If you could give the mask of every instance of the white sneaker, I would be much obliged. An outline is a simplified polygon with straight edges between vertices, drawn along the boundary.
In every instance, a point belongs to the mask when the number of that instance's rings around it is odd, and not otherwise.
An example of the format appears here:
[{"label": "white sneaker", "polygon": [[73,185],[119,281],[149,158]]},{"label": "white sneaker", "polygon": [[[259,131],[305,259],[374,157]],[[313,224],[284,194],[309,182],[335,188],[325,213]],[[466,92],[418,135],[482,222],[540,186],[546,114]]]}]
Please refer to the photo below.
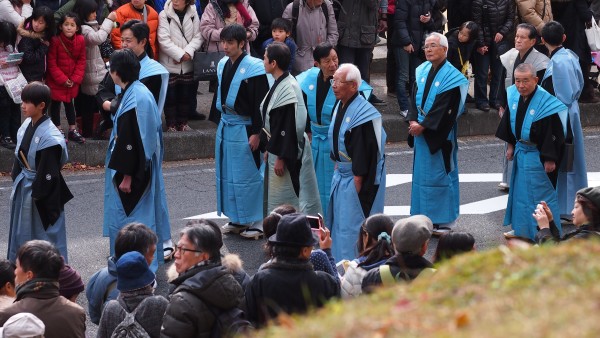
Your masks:
[{"label": "white sneaker", "polygon": [[506,182],[502,182],[498,184],[498,189],[504,191],[508,191],[509,189],[509,184],[505,183]]},{"label": "white sneaker", "polygon": [[511,239],[519,237],[517,235],[516,237],[514,230],[510,230],[512,231],[504,232],[503,234],[506,239]]},{"label": "white sneaker", "polygon": [[238,234],[243,231],[249,228],[249,225],[241,225],[230,222],[229,222],[224,225],[221,228],[224,234],[225,233],[234,233]]}]

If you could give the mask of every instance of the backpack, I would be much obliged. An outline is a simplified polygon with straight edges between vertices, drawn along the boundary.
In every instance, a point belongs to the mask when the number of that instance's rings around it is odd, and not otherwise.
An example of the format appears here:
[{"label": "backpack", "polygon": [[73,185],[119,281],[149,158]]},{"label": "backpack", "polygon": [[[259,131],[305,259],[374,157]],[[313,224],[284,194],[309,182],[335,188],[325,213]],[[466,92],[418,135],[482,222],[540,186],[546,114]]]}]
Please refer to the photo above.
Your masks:
[{"label": "backpack", "polygon": [[243,311],[237,307],[226,310],[221,310],[205,303],[207,307],[215,317],[215,321],[210,335],[212,338],[227,337],[236,337],[242,334],[247,334],[252,331],[255,331],[253,325],[246,319]]},{"label": "backpack", "polygon": [[[300,0],[295,0],[293,1],[292,10],[292,33],[291,35],[295,42],[296,40],[296,35],[298,18],[299,14]],[[321,7],[322,10],[326,20],[326,27],[328,27],[329,21],[329,15],[327,5],[327,0],[326,0],[322,2]]]},{"label": "backpack", "polygon": [[135,320],[135,316],[138,310],[145,301],[144,299],[132,312],[127,312],[124,307],[123,309],[126,313],[126,315],[122,322],[117,326],[110,337],[113,338],[150,338],[150,336],[144,328]]}]

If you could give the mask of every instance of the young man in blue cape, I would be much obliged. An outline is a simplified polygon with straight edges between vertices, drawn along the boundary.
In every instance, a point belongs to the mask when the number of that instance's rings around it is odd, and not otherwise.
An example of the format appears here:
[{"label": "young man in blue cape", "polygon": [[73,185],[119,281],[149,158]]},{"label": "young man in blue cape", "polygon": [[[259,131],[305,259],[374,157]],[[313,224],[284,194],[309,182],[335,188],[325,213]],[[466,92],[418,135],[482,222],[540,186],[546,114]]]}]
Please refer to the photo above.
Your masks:
[{"label": "young man in blue cape", "polygon": [[[121,26],[122,47],[131,49],[138,58],[140,64],[139,81],[150,90],[157,106],[157,111],[160,116],[165,101],[168,82],[168,71],[156,61],[152,59],[152,50],[149,46],[149,29],[148,25],[138,20],[130,20]],[[113,127],[113,119],[118,107],[121,97],[121,88],[115,84],[108,72],[99,87],[99,91],[96,96],[104,112],[104,120],[100,128],[106,130]],[[163,200],[160,207],[163,213],[162,217],[157,222],[157,228],[152,230],[156,231],[162,243],[162,249],[158,251],[163,253],[164,260],[173,256],[174,251],[170,233],[170,226],[166,201]],[[162,163],[164,150],[161,128],[159,140],[160,146],[157,155],[157,163]],[[109,236],[108,224],[105,217],[103,232],[104,237]]]},{"label": "young man in blue cape", "polygon": [[159,239],[154,260],[150,268],[155,272],[159,262],[163,262],[163,241],[170,239],[170,228],[162,170],[162,132],[161,117],[158,111],[154,97],[147,87],[139,81],[140,65],[136,54],[130,49],[122,49],[112,54],[110,73],[114,82],[122,90],[117,111],[113,118],[113,127],[106,157],[105,197],[104,202],[104,232],[110,239],[110,253],[114,255],[115,237],[122,227],[131,222],[143,223],[155,232]]},{"label": "young man in blue cape", "polygon": [[334,108],[333,122],[330,126],[328,136],[330,141],[331,157],[336,163],[331,185],[330,199],[327,213],[326,224],[331,230],[333,256],[338,261],[344,259],[350,260],[357,257],[356,245],[361,225],[368,216],[383,212],[385,193],[385,161],[384,148],[386,140],[386,134],[383,128],[381,114],[357,91],[362,81],[358,68],[351,64],[342,64],[333,76],[332,85],[335,96],[339,101]]},{"label": "young man in blue cape", "polygon": [[[318,183],[318,187],[323,211],[327,212],[330,194],[332,177],[335,163],[330,157],[331,150],[328,132],[332,119],[333,110],[336,100],[330,82],[339,65],[337,52],[330,43],[326,42],[318,45],[313,52],[315,66],[297,76],[297,80],[301,87],[308,112],[307,130],[311,143],[314,167]],[[373,88],[363,80],[358,90],[368,100]]]},{"label": "young man in blue cape", "polygon": [[[507,159],[513,160],[513,168],[511,177],[508,201],[504,222],[505,226],[512,225],[512,230],[503,234],[507,238],[519,237],[529,239],[533,241],[537,232],[537,221],[532,217],[532,212],[540,201],[546,201],[553,214],[558,214],[557,192],[555,188],[562,151],[564,144],[568,111],[567,107],[557,99],[537,84],[538,80],[535,67],[527,63],[518,65],[514,72],[515,85],[510,86],[507,90],[508,111],[503,115],[495,136],[508,143],[506,154]],[[560,224],[556,224],[560,232]]]},{"label": "young man in blue cape", "polygon": [[[122,43],[122,47],[132,49],[138,57],[141,67],[139,80],[150,90],[153,95],[158,106],[158,111],[162,113],[167,92],[169,74],[167,70],[159,63],[152,58],[154,56],[149,44],[149,28],[147,24],[137,20],[129,20],[120,27]],[[103,117],[98,133],[102,133],[106,130],[112,128],[112,116],[116,112],[118,100],[114,100],[121,91],[119,87],[115,85],[109,73],[107,73],[100,85],[96,98],[100,106]]]},{"label": "young man in blue cape", "polygon": [[13,182],[10,207],[10,224],[8,250],[8,259],[15,262],[19,247],[29,240],[37,239],[51,241],[68,263],[64,206],[73,196],[69,190],[60,172],[68,157],[65,139],[46,114],[47,109],[50,103],[50,89],[40,82],[33,82],[24,87],[21,96],[23,102],[21,108],[26,119],[18,131],[15,158],[11,175]]},{"label": "young man in blue cape", "polygon": [[291,59],[290,49],[284,44],[279,42],[275,42],[266,47],[263,61],[266,72],[276,80],[261,104],[266,138],[266,167],[265,178],[267,189],[267,210],[273,210],[279,206],[286,204],[293,205],[299,212],[309,215],[316,215],[322,212],[313,162],[313,158],[308,136],[305,132],[307,117],[307,112],[301,89],[296,80],[287,70]]},{"label": "young man in blue cape", "polygon": [[422,214],[429,217],[434,225],[434,236],[450,230],[459,215],[460,198],[459,193],[459,179],[457,161],[457,120],[463,112],[468,86],[468,81],[446,58],[448,42],[445,36],[437,33],[433,33],[427,37],[423,48],[427,60],[416,69],[416,79],[412,103],[407,118],[409,122],[409,133],[408,144],[414,148],[414,155],[410,215]]},{"label": "young man in blue cape", "polygon": [[[262,161],[259,148],[260,138],[263,123],[259,107],[269,88],[262,60],[250,56],[245,53],[246,31],[242,25],[233,24],[224,28],[219,36],[226,56],[220,60],[217,67],[218,87],[213,100],[209,119],[218,124],[215,146],[217,209],[217,215],[225,214],[231,221],[223,226],[223,231],[240,233],[245,230],[253,223],[261,221],[263,217],[263,178]],[[260,231],[245,234],[251,236],[261,236]]]},{"label": "young man in blue cape", "polygon": [[[561,218],[571,219],[571,215],[577,191],[588,186],[583,134],[580,119],[578,100],[584,86],[584,79],[577,56],[571,50],[564,48],[562,44],[566,38],[563,26],[555,20],[546,24],[542,30],[542,40],[548,48],[551,58],[541,83],[542,87],[557,98],[569,108],[566,143],[573,145],[572,158],[568,158],[568,153],[564,153],[561,167],[559,169],[557,186],[559,209]],[[572,166],[570,169],[568,164],[572,160]]]}]

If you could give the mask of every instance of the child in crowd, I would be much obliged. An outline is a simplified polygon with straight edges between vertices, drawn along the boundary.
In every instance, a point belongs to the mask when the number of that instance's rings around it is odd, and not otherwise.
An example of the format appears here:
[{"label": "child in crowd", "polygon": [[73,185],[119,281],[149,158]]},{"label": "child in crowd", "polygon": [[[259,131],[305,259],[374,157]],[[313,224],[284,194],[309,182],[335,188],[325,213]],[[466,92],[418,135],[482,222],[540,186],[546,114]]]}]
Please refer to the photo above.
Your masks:
[{"label": "child in crowd", "polygon": [[15,278],[15,265],[9,261],[4,259],[0,261],[0,311],[10,306],[14,301],[16,297]]},{"label": "child in crowd", "polygon": [[18,44],[18,50],[24,53],[22,62],[20,66],[21,71],[28,82],[39,81],[43,81],[46,70],[46,57],[48,53],[50,40],[54,34],[54,23],[53,12],[50,8],[43,6],[39,6],[34,9],[32,15],[27,19],[18,27],[17,32],[21,38]]},{"label": "child in crowd", "polygon": [[81,144],[85,143],[85,138],[81,136],[76,127],[76,120],[73,100],[77,95],[85,73],[86,59],[85,40],[81,34],[81,22],[75,13],[67,13],[58,21],[58,34],[52,38],[48,55],[48,72],[47,83],[51,90],[52,103],[50,110],[50,114],[52,121],[57,127],[64,134],[60,126],[60,111],[61,103],[63,103],[69,127],[68,140]]},{"label": "child in crowd", "polygon": [[437,263],[451,258],[456,255],[463,253],[468,252],[475,250],[475,240],[473,236],[469,233],[465,232],[450,232],[442,235],[439,239],[437,247],[434,256],[434,261]]},{"label": "child in crowd", "polygon": [[474,49],[475,49],[476,39],[477,38],[479,29],[476,23],[472,21],[466,21],[459,28],[449,31],[446,35],[448,39],[448,45],[447,60],[450,61],[453,66],[466,76],[468,75],[469,60]]},{"label": "child in crowd", "polygon": [[287,71],[291,72],[292,67],[295,58],[297,46],[294,41],[290,36],[292,32],[291,31],[291,23],[289,20],[281,18],[277,18],[272,21],[271,27],[272,33],[272,38],[268,39],[263,43],[262,47],[261,58],[264,53],[269,45],[274,42],[281,42],[286,44],[290,50],[291,56],[290,64]]},{"label": "child in crowd", "polygon": [[75,99],[76,114],[81,117],[81,134],[85,137],[91,137],[94,129],[94,114],[99,113],[99,107],[95,96],[98,92],[99,84],[103,79],[107,72],[104,60],[103,60],[99,46],[105,41],[111,32],[117,15],[113,12],[108,15],[100,25],[97,20],[98,3],[93,0],[78,0],[73,10],[82,22],[81,31],[85,41],[86,51],[86,61],[85,74],[82,81],[79,94]]},{"label": "child in crowd", "polygon": [[17,147],[15,153],[15,160],[11,175],[13,182],[10,209],[10,221],[8,259],[15,263],[17,256],[17,251],[25,242],[35,239],[51,241],[67,262],[67,250],[64,205],[73,197],[59,171],[68,160],[67,150],[64,138],[46,114],[47,108],[51,100],[51,96],[49,87],[39,82],[32,82],[24,87],[21,96],[23,102],[21,106],[22,112],[26,119],[17,133]]},{"label": "child in crowd", "polygon": [[20,107],[11,97],[8,92],[5,82],[17,78],[20,73],[18,66],[19,62],[7,62],[9,55],[15,52],[16,39],[17,35],[15,26],[8,22],[0,22],[0,145],[8,149],[14,149],[17,135],[17,131],[20,125]]},{"label": "child in crowd", "polygon": [[77,303],[77,299],[80,293],[83,292],[85,287],[80,275],[77,271],[72,268],[67,264],[64,264],[59,274],[59,294],[72,302]]},{"label": "child in crowd", "polygon": [[376,214],[367,218],[361,227],[357,244],[358,257],[352,261],[344,260],[338,263],[338,271],[343,272],[341,284],[341,293],[344,298],[356,297],[362,293],[361,286],[362,280],[368,271],[372,269],[380,266],[393,256],[394,252],[391,239],[391,235],[394,223],[389,216],[382,214]]}]

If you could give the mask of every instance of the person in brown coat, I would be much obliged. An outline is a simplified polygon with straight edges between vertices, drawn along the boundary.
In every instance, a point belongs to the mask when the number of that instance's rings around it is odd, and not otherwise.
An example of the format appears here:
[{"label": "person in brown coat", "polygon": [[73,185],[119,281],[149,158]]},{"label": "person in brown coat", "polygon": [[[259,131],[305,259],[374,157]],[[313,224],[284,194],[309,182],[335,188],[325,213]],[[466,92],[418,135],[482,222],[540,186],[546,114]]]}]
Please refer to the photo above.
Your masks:
[{"label": "person in brown coat", "polygon": [[26,312],[34,314],[46,325],[45,338],[76,338],[85,337],[85,311],[78,305],[60,296],[58,279],[60,271],[64,263],[58,250],[49,242],[41,240],[33,240],[27,242],[19,248],[17,254],[15,274],[16,292],[16,301],[9,307],[0,312],[0,326],[4,325],[9,318],[18,313]]}]

